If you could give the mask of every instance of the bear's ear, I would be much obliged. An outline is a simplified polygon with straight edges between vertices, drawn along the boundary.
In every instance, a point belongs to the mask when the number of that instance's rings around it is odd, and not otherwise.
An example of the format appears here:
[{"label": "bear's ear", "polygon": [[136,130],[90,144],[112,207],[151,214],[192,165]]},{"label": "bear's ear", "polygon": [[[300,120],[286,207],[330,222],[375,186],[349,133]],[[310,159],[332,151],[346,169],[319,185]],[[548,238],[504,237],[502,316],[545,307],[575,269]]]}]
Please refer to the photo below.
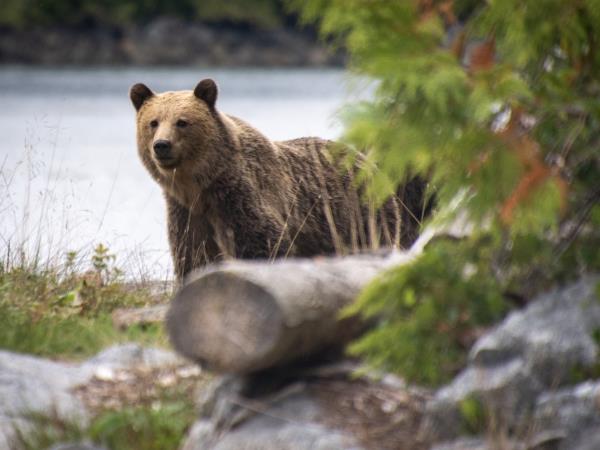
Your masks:
[{"label": "bear's ear", "polygon": [[210,79],[204,79],[198,83],[194,91],[194,95],[198,98],[206,102],[210,108],[214,108],[217,98],[218,93],[218,89],[216,84],[214,80]]},{"label": "bear's ear", "polygon": [[144,102],[155,94],[145,85],[141,83],[139,83],[132,86],[129,93],[130,98],[136,110],[138,112]]}]

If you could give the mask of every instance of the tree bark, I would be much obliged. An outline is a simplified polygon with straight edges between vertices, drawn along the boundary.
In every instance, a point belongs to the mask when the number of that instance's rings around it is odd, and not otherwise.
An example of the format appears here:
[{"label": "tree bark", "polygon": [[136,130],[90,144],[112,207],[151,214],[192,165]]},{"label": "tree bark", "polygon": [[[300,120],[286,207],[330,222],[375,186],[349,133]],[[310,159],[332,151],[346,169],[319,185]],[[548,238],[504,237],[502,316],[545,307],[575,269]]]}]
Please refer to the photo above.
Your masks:
[{"label": "tree bark", "polygon": [[275,261],[231,261],[206,268],[191,275],[173,300],[167,316],[167,327],[172,343],[177,351],[208,369],[218,372],[245,374],[299,360],[331,348],[342,346],[362,332],[366,324],[357,317],[340,318],[340,310],[354,300],[363,287],[384,270],[414,260],[432,235],[421,237],[409,252],[392,251],[385,254]]}]

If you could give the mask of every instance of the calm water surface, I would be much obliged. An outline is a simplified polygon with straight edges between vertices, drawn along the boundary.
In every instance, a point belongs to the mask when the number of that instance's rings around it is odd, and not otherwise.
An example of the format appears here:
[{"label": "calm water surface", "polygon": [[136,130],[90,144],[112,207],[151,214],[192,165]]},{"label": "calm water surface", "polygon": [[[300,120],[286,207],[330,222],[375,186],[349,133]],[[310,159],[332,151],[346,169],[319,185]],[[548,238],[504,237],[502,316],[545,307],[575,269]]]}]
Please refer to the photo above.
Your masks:
[{"label": "calm water surface", "polygon": [[118,255],[117,263],[130,272],[151,273],[155,276],[168,273],[171,269],[166,238],[164,203],[159,187],[148,176],[137,157],[135,142],[135,114],[128,98],[128,89],[134,82],[144,82],[155,91],[191,89],[204,77],[211,77],[218,81],[220,92],[217,104],[221,111],[243,118],[274,140],[313,135],[336,139],[341,131],[334,115],[348,99],[353,101],[344,72],[335,70],[262,70],[154,69],[92,69],[88,70],[54,69],[0,68],[0,254],[5,255],[7,247],[26,243],[29,252],[41,251],[40,258],[61,257],[68,249],[86,253],[97,243],[105,244]]}]

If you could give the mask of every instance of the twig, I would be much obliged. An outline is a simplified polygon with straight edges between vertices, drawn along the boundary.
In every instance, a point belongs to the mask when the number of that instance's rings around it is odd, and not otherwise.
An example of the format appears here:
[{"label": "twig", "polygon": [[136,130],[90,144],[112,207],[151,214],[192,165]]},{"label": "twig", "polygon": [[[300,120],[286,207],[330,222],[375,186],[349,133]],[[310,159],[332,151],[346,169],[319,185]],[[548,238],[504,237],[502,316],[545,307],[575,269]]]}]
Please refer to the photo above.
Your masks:
[{"label": "twig", "polygon": [[584,204],[579,213],[579,218],[567,236],[556,249],[555,255],[560,256],[567,250],[579,233],[582,226],[587,220],[592,209],[600,200],[600,189],[597,189],[587,200]]}]

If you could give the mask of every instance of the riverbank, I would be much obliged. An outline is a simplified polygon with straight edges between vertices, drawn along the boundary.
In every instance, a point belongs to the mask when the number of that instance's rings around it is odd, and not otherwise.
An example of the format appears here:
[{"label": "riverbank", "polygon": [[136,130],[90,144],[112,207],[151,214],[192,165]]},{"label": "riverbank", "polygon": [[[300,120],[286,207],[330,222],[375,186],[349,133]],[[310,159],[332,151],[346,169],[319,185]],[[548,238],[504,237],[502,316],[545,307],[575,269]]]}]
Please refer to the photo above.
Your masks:
[{"label": "riverbank", "polygon": [[0,64],[44,65],[48,66],[65,65],[85,66],[90,65],[154,65],[171,66],[175,65],[225,67],[342,67],[346,61],[342,51],[334,52],[327,49],[312,30],[304,30],[281,26],[270,28],[189,22],[176,18],[162,17],[143,25],[135,25],[123,28],[111,27],[77,28],[53,27],[38,27],[19,29],[6,27],[0,28]]}]

